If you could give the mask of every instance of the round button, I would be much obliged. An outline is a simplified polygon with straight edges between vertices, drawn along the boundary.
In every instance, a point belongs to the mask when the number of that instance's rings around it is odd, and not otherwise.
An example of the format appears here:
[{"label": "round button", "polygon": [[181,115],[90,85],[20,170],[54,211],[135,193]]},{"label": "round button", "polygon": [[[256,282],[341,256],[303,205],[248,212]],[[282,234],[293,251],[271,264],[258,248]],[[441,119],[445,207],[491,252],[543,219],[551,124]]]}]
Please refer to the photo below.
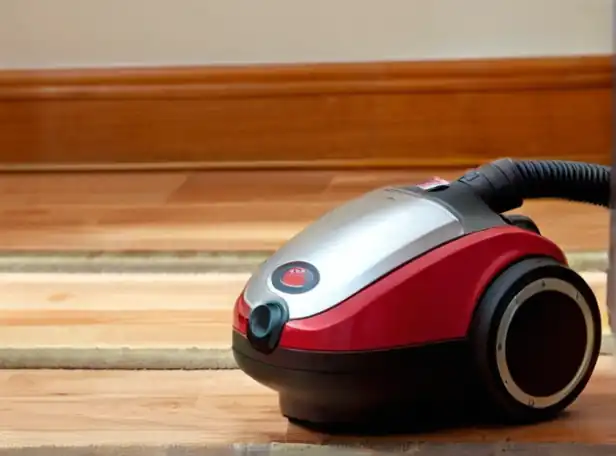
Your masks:
[{"label": "round button", "polygon": [[313,276],[310,270],[300,266],[296,266],[291,268],[284,272],[281,278],[281,283],[289,287],[297,288],[301,288],[313,280]]},{"label": "round button", "polygon": [[320,277],[319,273],[315,266],[309,263],[300,261],[283,264],[276,269],[271,276],[272,284],[278,290],[290,294],[300,294],[311,290],[319,284]]}]

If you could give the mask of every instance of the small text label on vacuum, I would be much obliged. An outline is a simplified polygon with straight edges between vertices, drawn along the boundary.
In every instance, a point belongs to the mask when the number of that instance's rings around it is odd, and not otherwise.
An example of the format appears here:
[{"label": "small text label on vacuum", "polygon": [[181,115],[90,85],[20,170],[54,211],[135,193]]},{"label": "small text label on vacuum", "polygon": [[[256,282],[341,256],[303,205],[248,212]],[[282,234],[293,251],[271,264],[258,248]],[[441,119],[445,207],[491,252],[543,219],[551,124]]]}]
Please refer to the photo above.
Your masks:
[{"label": "small text label on vacuum", "polygon": [[435,176],[429,180],[425,182],[418,185],[416,186],[422,189],[427,191],[432,190],[443,187],[447,187],[449,185],[449,181],[446,180]]}]

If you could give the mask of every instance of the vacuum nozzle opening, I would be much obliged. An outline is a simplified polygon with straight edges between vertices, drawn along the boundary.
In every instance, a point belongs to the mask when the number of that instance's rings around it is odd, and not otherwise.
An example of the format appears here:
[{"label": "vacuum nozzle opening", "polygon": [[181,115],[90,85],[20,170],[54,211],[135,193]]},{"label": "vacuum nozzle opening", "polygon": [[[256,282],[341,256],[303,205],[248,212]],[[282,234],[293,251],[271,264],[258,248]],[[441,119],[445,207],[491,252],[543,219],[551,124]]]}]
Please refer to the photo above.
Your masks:
[{"label": "vacuum nozzle opening", "polygon": [[266,354],[271,353],[277,346],[282,334],[282,330],[289,317],[289,313],[287,308],[284,304],[277,302],[269,302],[255,307],[251,312],[248,319],[247,332],[247,337],[251,345],[257,350]]}]

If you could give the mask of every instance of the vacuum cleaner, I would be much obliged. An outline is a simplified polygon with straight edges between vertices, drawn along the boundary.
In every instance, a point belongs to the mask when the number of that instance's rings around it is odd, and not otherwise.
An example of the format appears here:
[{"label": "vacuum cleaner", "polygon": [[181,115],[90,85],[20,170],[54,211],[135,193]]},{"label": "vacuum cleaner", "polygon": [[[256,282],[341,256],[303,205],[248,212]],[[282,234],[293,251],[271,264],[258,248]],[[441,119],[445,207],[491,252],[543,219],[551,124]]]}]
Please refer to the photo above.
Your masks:
[{"label": "vacuum cleaner", "polygon": [[337,207],[303,230],[258,267],[234,304],[232,348],[238,367],[256,381],[278,392],[280,412],[291,421],[326,429],[338,426],[368,425],[404,419],[416,409],[442,415],[454,404],[465,404],[466,410],[480,409],[501,423],[528,423],[552,419],[571,405],[588,384],[601,348],[601,322],[597,301],[589,285],[569,267],[564,252],[543,235],[530,217],[504,214],[520,207],[526,199],[554,198],[609,207],[611,168],[595,164],[555,160],[525,160],[501,159],[469,171],[454,182],[436,178],[422,184],[379,188]]}]

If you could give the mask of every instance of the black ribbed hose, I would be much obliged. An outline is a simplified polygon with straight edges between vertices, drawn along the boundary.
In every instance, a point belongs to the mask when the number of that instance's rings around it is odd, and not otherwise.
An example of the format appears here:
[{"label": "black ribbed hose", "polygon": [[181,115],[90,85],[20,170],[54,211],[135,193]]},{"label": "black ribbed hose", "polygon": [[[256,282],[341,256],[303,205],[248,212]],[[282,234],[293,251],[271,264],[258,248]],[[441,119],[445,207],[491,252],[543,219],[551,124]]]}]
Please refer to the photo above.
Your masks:
[{"label": "black ribbed hose", "polygon": [[524,160],[502,159],[482,166],[465,174],[458,181],[472,187],[477,194],[496,212],[501,213],[520,207],[525,199],[553,198],[610,207],[610,193],[611,167],[589,163],[555,160]]}]

